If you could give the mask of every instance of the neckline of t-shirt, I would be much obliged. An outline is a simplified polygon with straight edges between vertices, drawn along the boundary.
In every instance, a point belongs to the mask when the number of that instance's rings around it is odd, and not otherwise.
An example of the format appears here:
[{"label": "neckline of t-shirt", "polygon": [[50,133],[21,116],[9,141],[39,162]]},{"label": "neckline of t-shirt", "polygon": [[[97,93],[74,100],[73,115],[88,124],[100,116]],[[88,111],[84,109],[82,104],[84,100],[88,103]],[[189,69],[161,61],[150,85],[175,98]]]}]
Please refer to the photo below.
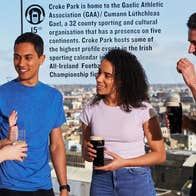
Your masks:
[{"label": "neckline of t-shirt", "polygon": [[120,108],[120,106],[115,106],[107,105],[103,100],[102,98],[100,101],[100,103],[106,107],[111,108],[115,108],[113,109]]},{"label": "neckline of t-shirt", "polygon": [[32,86],[28,86],[23,84],[19,81],[16,79],[13,81],[20,86],[27,89],[34,89],[40,86],[41,82],[39,80],[38,83],[36,85]]},{"label": "neckline of t-shirt", "polygon": [[[100,101],[100,104],[108,108],[118,109],[122,106],[115,106],[107,105],[103,100],[102,98]],[[142,103],[145,105],[148,103],[144,101]],[[141,108],[136,108],[135,109],[139,109]],[[133,108],[131,109],[134,109],[134,106]]]}]

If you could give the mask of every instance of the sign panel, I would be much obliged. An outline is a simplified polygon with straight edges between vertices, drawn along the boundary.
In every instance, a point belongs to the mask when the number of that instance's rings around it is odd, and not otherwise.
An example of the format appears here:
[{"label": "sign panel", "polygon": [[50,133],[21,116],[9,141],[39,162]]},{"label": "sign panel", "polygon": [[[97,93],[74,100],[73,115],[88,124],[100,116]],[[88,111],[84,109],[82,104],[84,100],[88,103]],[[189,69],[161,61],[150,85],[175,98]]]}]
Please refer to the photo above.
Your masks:
[{"label": "sign panel", "polygon": [[[62,0],[55,1],[51,0],[46,1],[38,0],[32,1],[22,0],[13,3],[12,8],[5,3],[7,5],[1,8],[1,12],[6,13],[6,7],[12,11],[10,15],[6,16],[6,20],[1,22],[4,27],[12,29],[10,33],[2,34],[1,41],[4,45],[0,46],[1,55],[5,55],[0,63],[2,68],[0,73],[1,83],[16,76],[12,66],[12,48],[15,38],[19,35],[20,31],[26,32],[30,31],[41,35],[45,43],[45,48],[46,60],[44,64],[41,68],[40,79],[49,84],[95,84],[95,74],[98,68],[103,55],[112,48],[123,48],[135,54],[141,62],[145,69],[150,83],[178,83],[183,81],[176,72],[176,63],[178,59],[187,55],[187,46],[188,48],[186,23],[191,13],[195,12],[193,0],[188,0],[185,2],[180,2],[176,0],[170,1],[155,1],[141,0],[135,1],[121,0],[117,2],[109,0],[106,2],[102,0],[98,2],[90,0],[83,1],[79,0],[66,1]],[[3,52],[5,45],[8,46]],[[5,23],[8,18],[9,23]],[[175,9],[179,10],[176,13]],[[13,24],[14,28],[11,28]]]}]

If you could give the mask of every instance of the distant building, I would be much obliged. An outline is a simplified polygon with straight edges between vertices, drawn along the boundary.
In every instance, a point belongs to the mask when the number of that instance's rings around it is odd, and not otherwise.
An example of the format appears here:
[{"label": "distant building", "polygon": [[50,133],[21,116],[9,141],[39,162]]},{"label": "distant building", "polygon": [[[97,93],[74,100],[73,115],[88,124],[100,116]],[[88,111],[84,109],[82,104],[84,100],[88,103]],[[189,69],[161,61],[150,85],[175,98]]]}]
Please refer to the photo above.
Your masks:
[{"label": "distant building", "polygon": [[196,152],[196,134],[190,134],[192,135],[188,135],[188,150]]},{"label": "distant building", "polygon": [[82,103],[78,101],[73,101],[72,104],[72,108],[75,109],[81,109],[82,107]]}]

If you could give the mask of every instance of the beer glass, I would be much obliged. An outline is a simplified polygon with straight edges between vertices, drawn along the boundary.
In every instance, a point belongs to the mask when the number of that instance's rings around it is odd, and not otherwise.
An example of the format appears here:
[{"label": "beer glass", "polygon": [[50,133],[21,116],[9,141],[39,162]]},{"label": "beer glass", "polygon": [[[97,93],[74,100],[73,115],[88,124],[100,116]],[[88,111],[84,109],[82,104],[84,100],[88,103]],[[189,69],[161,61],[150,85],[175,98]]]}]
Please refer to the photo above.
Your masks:
[{"label": "beer glass", "polygon": [[92,144],[94,149],[97,151],[96,155],[97,155],[94,160],[93,162],[93,166],[103,166],[104,164],[104,138],[99,136],[91,136],[90,139],[91,144]]},{"label": "beer glass", "polygon": [[167,102],[167,112],[169,123],[170,134],[181,133],[182,131],[182,108],[181,103],[177,102]]}]

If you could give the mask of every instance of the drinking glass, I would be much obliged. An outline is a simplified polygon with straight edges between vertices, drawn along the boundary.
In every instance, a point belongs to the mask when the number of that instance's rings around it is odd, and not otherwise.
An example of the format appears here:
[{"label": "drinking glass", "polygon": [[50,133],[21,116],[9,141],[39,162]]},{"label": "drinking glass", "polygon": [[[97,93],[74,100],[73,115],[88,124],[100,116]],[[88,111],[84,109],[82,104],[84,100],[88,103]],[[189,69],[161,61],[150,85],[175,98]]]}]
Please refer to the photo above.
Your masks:
[{"label": "drinking glass", "polygon": [[26,143],[26,130],[24,129],[19,129],[18,131],[18,135],[17,139],[14,143],[14,144],[18,145],[16,144]]}]

